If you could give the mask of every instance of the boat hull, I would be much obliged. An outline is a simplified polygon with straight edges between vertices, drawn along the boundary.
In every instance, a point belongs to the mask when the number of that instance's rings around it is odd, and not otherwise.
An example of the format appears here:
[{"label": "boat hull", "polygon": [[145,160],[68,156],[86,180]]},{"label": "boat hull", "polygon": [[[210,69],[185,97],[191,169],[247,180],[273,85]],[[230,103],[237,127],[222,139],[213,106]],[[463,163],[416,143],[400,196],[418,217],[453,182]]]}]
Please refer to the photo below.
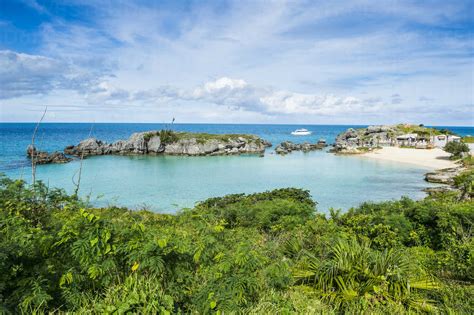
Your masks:
[{"label": "boat hull", "polygon": [[297,136],[302,136],[311,135],[312,132],[308,131],[309,132],[291,132],[292,135]]}]

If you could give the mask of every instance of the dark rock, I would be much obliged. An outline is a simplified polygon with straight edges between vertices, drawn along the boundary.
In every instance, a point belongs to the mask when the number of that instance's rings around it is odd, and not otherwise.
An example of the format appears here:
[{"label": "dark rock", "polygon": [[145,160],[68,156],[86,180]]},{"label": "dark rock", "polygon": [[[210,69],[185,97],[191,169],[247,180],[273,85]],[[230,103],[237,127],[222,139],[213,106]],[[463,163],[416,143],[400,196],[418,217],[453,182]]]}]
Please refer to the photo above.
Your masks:
[{"label": "dark rock", "polygon": [[69,146],[65,148],[64,153],[72,155],[80,156],[83,154],[84,156],[95,155],[102,155],[106,147],[103,142],[94,138],[89,138],[82,141],[76,146]]},{"label": "dark rock", "polygon": [[68,157],[64,154],[60,152],[57,151],[50,154],[48,152],[42,151],[38,151],[34,146],[30,145],[29,145],[27,149],[27,157],[31,159],[32,158],[34,159],[36,164],[67,163],[71,161],[72,159]]},{"label": "dark rock", "polygon": [[275,148],[275,152],[278,154],[283,155],[290,153],[293,151],[299,151],[308,152],[316,150],[320,150],[327,146],[325,142],[324,143],[320,143],[312,144],[307,142],[300,144],[294,143],[290,141],[285,141],[280,144]]},{"label": "dark rock", "polygon": [[271,147],[273,146],[271,142],[267,141],[268,140],[261,139],[262,143],[265,147]]}]

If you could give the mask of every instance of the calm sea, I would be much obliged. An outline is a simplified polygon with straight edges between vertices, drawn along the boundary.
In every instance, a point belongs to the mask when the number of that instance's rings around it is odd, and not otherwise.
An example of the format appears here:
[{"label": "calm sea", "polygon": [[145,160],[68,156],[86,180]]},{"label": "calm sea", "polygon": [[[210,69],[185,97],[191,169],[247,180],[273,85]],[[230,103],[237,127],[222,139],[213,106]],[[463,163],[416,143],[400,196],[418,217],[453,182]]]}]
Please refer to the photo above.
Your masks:
[{"label": "calm sea", "polygon": [[[93,203],[98,206],[109,205],[129,206],[135,208],[148,207],[160,212],[173,212],[181,208],[193,206],[195,202],[214,196],[219,196],[231,193],[249,193],[284,187],[296,187],[310,190],[313,197],[319,203],[318,210],[327,211],[330,207],[346,209],[367,200],[380,201],[408,196],[414,198],[423,198],[422,189],[430,185],[423,181],[423,175],[427,170],[419,167],[391,162],[371,160],[359,157],[335,156],[324,151],[305,154],[299,152],[284,157],[272,154],[273,149],[268,149],[266,157],[248,156],[215,157],[111,156],[91,157],[84,161],[81,190],[82,196],[90,196]],[[270,141],[275,145],[286,140],[297,142],[309,141],[314,142],[322,138],[332,144],[337,134],[351,127],[362,127],[366,126],[313,125],[173,124],[172,129],[180,131],[219,133],[252,133]],[[36,137],[37,148],[48,151],[61,150],[67,145],[74,144],[87,137],[92,127],[92,136],[109,142],[127,138],[134,132],[166,128],[165,124],[108,124],[44,123],[40,127]],[[25,152],[36,124],[28,123],[0,123],[0,171],[13,178],[30,179],[31,171]],[[67,164],[38,166],[37,176],[51,186],[63,188],[70,192],[74,189],[72,180],[80,164],[75,161]],[[297,128],[306,128],[314,132],[310,137],[294,137],[290,133]],[[474,134],[474,127],[444,127],[462,135]]]}]

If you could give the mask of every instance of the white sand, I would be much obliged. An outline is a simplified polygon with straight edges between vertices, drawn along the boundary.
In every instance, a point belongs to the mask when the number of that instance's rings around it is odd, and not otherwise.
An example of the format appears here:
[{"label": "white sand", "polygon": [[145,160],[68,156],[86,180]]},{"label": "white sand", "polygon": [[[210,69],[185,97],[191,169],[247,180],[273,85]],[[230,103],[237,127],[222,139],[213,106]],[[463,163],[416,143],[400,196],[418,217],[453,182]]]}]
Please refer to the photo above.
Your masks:
[{"label": "white sand", "polygon": [[426,167],[426,168],[439,169],[448,168],[456,166],[456,163],[450,160],[449,159],[450,154],[438,148],[430,149],[414,149],[394,147],[384,147],[381,149],[360,155],[362,157],[364,157],[382,160],[411,164]]}]

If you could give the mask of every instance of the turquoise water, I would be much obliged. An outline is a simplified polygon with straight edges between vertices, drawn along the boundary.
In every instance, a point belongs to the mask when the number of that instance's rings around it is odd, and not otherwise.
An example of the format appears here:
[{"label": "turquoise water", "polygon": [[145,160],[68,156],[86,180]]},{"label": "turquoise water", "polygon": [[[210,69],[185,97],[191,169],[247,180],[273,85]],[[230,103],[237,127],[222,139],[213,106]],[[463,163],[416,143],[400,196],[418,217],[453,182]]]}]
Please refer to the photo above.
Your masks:
[{"label": "turquoise water", "polygon": [[[96,206],[115,205],[137,208],[147,207],[160,212],[173,212],[184,207],[191,207],[198,201],[231,193],[250,193],[285,187],[295,187],[308,189],[319,204],[318,209],[326,212],[330,207],[346,209],[368,200],[377,201],[395,199],[405,196],[418,199],[424,196],[422,189],[429,186],[422,178],[427,169],[393,162],[372,160],[360,157],[337,156],[323,151],[308,153],[295,153],[285,156],[278,156],[269,149],[264,157],[249,156],[198,157],[144,156],[107,156],[91,157],[84,160],[81,188],[81,196],[91,196],[91,200]],[[220,133],[255,133],[276,144],[285,140],[314,141],[322,137],[332,142],[337,134],[350,126],[237,125],[175,125],[174,129]],[[28,161],[24,155],[26,147],[31,140],[32,124],[1,124],[0,171],[13,178],[30,179],[31,173]],[[38,137],[39,148],[45,150],[62,150],[66,145],[76,143],[88,135],[90,124],[43,124]],[[37,166],[37,177],[52,187],[61,187],[72,193],[73,186],[72,178],[79,168],[79,161],[66,164]],[[131,132],[160,128],[164,125],[132,124],[95,124],[94,136],[110,141],[127,137]],[[314,136],[296,138],[289,134],[292,130],[304,127],[314,132]],[[464,128],[463,133],[474,133],[472,128]]]}]

